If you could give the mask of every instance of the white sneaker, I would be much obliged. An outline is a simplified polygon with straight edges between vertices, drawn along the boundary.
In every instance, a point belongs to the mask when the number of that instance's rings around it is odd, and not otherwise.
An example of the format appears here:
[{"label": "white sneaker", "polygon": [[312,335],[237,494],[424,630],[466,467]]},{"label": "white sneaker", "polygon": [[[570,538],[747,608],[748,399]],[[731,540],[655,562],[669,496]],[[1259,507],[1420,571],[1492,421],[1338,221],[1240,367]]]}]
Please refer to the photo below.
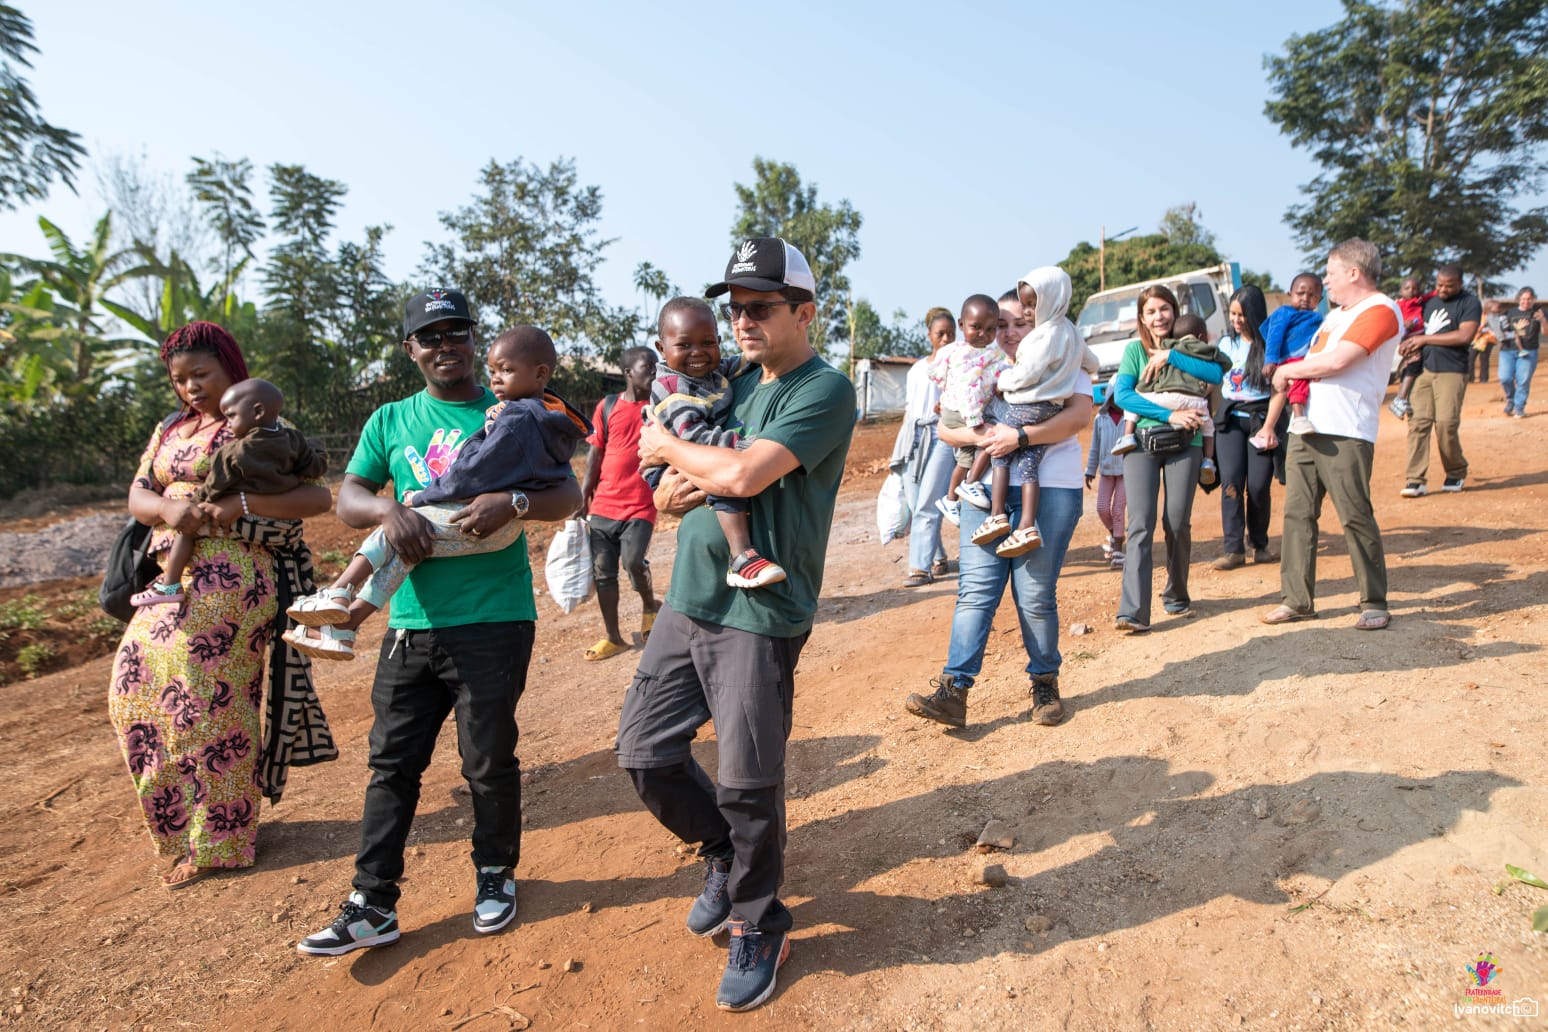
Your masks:
[{"label": "white sneaker", "polygon": [[1314,425],[1307,417],[1301,416],[1291,420],[1288,427],[1288,431],[1299,436],[1311,435],[1316,433]]},{"label": "white sneaker", "polygon": [[957,497],[983,511],[989,511],[991,507],[991,498],[980,482],[965,482],[956,489]]},{"label": "white sneaker", "polygon": [[960,515],[958,503],[943,497],[937,500],[935,504],[942,514],[945,520],[955,526],[960,526]]}]

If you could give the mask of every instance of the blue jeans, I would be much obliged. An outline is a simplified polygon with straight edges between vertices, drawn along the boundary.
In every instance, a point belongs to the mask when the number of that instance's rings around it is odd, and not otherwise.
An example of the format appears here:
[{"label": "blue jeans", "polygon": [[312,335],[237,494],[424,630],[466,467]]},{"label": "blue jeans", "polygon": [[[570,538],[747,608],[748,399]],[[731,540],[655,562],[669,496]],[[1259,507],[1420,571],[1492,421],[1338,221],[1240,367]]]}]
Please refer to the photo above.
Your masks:
[{"label": "blue jeans", "polygon": [[[993,620],[1009,579],[1017,609],[1023,645],[1029,658],[1025,670],[1029,675],[1057,674],[1062,660],[1058,648],[1057,580],[1067,548],[1083,508],[1083,494],[1078,488],[1041,488],[1036,523],[1043,544],[1040,548],[1010,560],[996,555],[993,545],[973,545],[970,538],[989,514],[971,505],[961,506],[961,548],[959,558],[958,597],[953,617],[948,655],[944,672],[956,678],[977,678]],[[1009,491],[1007,513],[1012,527],[1019,523],[1020,490]]]},{"label": "blue jeans", "polygon": [[934,560],[947,558],[941,542],[942,515],[935,502],[946,495],[955,461],[953,449],[937,439],[934,424],[923,430],[926,437],[918,446],[929,450],[917,485],[905,470],[903,475],[906,494],[913,514],[909,534],[909,565],[911,569],[928,571]]},{"label": "blue jeans", "polygon": [[1523,413],[1528,398],[1531,379],[1537,365],[1539,352],[1514,349],[1502,349],[1499,354],[1498,379],[1508,406],[1513,412]]}]

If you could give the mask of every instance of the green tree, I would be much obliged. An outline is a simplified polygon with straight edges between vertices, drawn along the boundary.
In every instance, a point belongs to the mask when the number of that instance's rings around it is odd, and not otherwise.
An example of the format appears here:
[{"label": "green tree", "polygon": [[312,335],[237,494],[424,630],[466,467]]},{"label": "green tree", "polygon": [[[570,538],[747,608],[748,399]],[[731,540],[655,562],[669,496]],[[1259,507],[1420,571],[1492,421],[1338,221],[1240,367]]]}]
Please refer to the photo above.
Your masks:
[{"label": "green tree", "polygon": [[[1108,245],[1106,249],[1106,281],[1108,289],[1218,264],[1223,258],[1213,245],[1195,242],[1175,243],[1162,233],[1131,237]],[[1098,291],[1100,282],[1100,252],[1096,245],[1082,240],[1057,265],[1072,277],[1071,319],[1075,317],[1089,296]]]},{"label": "green tree", "polygon": [[830,343],[848,341],[847,301],[851,288],[844,269],[862,253],[858,237],[863,220],[847,199],[832,205],[819,203],[817,184],[803,185],[795,165],[753,158],[754,182],[749,186],[734,183],[739,209],[732,227],[732,247],[748,237],[782,237],[800,250],[810,264],[817,283],[816,297],[817,315],[808,332],[813,347],[822,353]]},{"label": "green tree", "polygon": [[430,245],[420,273],[431,283],[463,290],[476,310],[485,340],[517,323],[539,325],[553,337],[562,355],[556,385],[584,399],[599,383],[595,368],[598,362],[612,363],[635,336],[639,318],[633,310],[606,304],[593,278],[611,241],[598,236],[603,201],[600,187],[580,185],[573,159],[559,158],[543,168],[518,158],[504,165],[492,160],[480,172],[480,191],[467,206],[439,214],[441,223],[453,236],[449,242]]},{"label": "green tree", "polygon": [[17,70],[31,68],[30,54],[36,54],[31,21],[14,6],[0,2],[0,209],[13,209],[27,202],[46,198],[50,183],[57,178],[73,191],[80,159],[86,154],[77,134],[52,125],[43,119],[37,98],[28,82]]},{"label": "green tree", "polygon": [[919,357],[929,353],[929,343],[923,326],[910,320],[902,308],[893,312],[891,323],[885,322],[867,299],[859,298],[848,307],[846,316],[854,360],[884,356],[907,357]]},{"label": "green tree", "polygon": [[663,270],[646,261],[636,266],[633,277],[634,286],[640,293],[644,302],[639,310],[638,324],[642,342],[650,338],[658,324],[660,311],[665,301],[680,292]]},{"label": "green tree", "polygon": [[1215,234],[1203,226],[1197,203],[1192,201],[1173,206],[1164,213],[1158,228],[1161,235],[1165,237],[1170,244],[1181,246],[1195,244],[1211,248],[1215,247]]},{"label": "green tree", "polygon": [[252,259],[244,257],[224,280],[212,283],[207,289],[201,286],[196,270],[174,250],[165,261],[143,246],[138,250],[154,282],[161,284],[155,307],[148,314],[120,302],[104,299],[102,303],[105,309],[154,342],[159,342],[179,327],[194,321],[208,321],[224,326],[239,342],[252,341],[257,335],[259,320],[256,305],[242,301],[235,295],[235,284]]},{"label": "green tree", "polygon": [[327,248],[335,215],[348,189],[340,182],[316,176],[299,165],[274,164],[270,168],[271,220],[281,240],[273,249],[263,271],[266,305],[261,348],[269,376],[285,393],[292,408],[304,411],[312,391],[320,402],[328,389],[339,386],[330,333],[341,293],[337,269]]},{"label": "green tree", "polygon": [[248,159],[227,160],[217,153],[212,159],[193,157],[193,168],[185,178],[196,199],[205,209],[223,248],[222,275],[229,280],[239,254],[249,259],[253,257],[253,245],[263,236],[266,226],[253,201],[251,186],[252,164]]},{"label": "green tree", "polygon": [[[61,229],[43,216],[37,221],[49,244],[53,259],[36,259],[14,254],[0,254],[0,260],[36,277],[48,289],[46,309],[60,332],[50,342],[67,348],[70,356],[68,379],[62,388],[68,392],[85,390],[95,384],[102,371],[101,363],[126,347],[132,347],[138,342],[106,335],[103,319],[107,312],[103,303],[108,293],[127,281],[151,273],[149,268],[139,265],[125,266],[121,254],[111,251],[112,219],[109,212],[97,222],[90,244],[78,248]],[[41,305],[45,296],[37,295]]]},{"label": "green tree", "polygon": [[1431,269],[1437,260],[1458,260],[1468,272],[1488,279],[1524,265],[1548,240],[1548,207],[1522,208],[1518,201],[1540,189],[1544,170],[1542,146],[1548,135],[1548,8],[1539,0],[1406,0],[1396,3],[1344,0],[1344,17],[1335,25],[1287,40],[1282,54],[1265,58],[1271,95],[1264,112],[1296,146],[1308,148],[1324,171],[1302,188],[1307,202],[1290,208],[1285,218],[1309,256],[1319,257],[1337,241],[1358,235],[1377,245],[1392,276]]}]

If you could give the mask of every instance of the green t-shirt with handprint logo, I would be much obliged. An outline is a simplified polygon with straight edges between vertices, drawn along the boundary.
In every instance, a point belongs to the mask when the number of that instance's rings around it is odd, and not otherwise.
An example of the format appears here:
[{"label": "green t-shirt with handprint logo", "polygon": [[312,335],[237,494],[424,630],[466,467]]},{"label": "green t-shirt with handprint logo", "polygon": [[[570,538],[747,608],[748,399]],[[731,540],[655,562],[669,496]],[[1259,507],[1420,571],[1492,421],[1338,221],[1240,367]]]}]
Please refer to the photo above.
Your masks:
[{"label": "green t-shirt with handprint logo", "polygon": [[[389,627],[416,630],[495,622],[536,620],[536,611],[525,533],[499,552],[427,560],[415,568],[391,600]],[[392,483],[393,496],[400,501],[405,491],[422,489],[449,466],[464,442],[484,426],[485,410],[499,400],[486,388],[479,398],[465,402],[440,401],[425,391],[377,409],[368,419],[346,472],[378,484]]]}]

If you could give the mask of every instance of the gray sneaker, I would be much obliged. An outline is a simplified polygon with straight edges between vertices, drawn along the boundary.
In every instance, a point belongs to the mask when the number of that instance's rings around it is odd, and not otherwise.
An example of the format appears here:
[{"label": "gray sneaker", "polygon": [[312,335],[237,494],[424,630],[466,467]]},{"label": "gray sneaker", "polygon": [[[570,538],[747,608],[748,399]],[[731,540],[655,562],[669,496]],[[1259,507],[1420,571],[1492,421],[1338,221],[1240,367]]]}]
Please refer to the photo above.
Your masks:
[{"label": "gray sneaker", "polygon": [[512,867],[478,867],[476,900],[474,911],[474,930],[481,934],[490,934],[505,928],[517,917],[516,885]]},{"label": "gray sneaker", "polygon": [[730,869],[730,861],[707,857],[704,887],[699,896],[695,899],[687,919],[687,927],[691,934],[703,938],[711,937],[723,930],[730,916],[731,908],[727,889]]},{"label": "gray sneaker", "polygon": [[387,944],[399,940],[400,932],[395,911],[382,909],[368,904],[364,896],[359,891],[351,893],[341,906],[339,915],[325,928],[301,940],[296,949],[303,954],[337,956],[359,949]]}]

